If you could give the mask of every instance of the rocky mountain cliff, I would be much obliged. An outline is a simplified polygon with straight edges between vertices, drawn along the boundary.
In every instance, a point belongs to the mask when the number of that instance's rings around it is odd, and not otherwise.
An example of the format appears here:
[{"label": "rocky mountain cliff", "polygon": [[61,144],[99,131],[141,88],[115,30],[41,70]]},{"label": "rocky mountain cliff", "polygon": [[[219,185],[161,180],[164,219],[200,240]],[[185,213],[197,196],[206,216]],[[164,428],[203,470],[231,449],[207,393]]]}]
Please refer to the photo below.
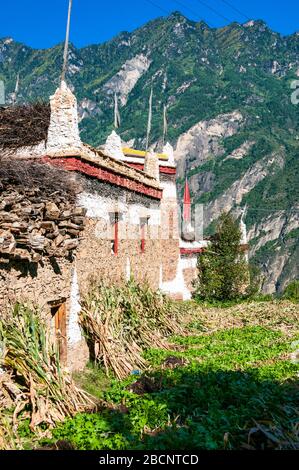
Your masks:
[{"label": "rocky mountain cliff", "polygon": [[[247,204],[246,222],[248,227],[251,259],[259,265],[265,274],[264,292],[281,291],[288,281],[299,276],[299,196],[298,183],[299,131],[299,106],[291,103],[291,83],[299,77],[299,33],[284,37],[270,30],[263,21],[251,21],[243,25],[236,23],[217,29],[210,28],[204,23],[195,23],[176,12],[166,18],[159,18],[130,33],[124,32],[107,43],[77,49],[71,45],[69,56],[68,81],[78,96],[82,139],[96,146],[102,144],[112,129],[113,115],[113,98],[115,91],[119,98],[122,125],[119,131],[123,139],[144,147],[148,100],[151,84],[154,89],[152,143],[161,148],[163,104],[167,105],[169,130],[168,139],[175,146],[178,165],[178,187],[180,192],[185,172],[190,178],[193,202],[204,204],[205,230],[210,233],[221,210],[232,210],[238,216]],[[8,102],[12,99],[17,73],[21,74],[18,98],[20,102],[47,99],[57,86],[62,64],[62,44],[47,50],[35,50],[8,38],[0,40],[0,78],[5,82]]]}]

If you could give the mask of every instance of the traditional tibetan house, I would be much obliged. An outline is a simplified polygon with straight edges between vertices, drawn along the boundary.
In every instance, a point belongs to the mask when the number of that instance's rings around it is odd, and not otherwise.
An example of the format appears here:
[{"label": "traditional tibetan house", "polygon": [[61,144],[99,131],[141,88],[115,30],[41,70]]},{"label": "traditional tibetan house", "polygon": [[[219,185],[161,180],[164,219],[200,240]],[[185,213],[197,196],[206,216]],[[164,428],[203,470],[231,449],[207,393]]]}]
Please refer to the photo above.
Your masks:
[{"label": "traditional tibetan house", "polygon": [[78,322],[80,299],[87,291],[93,279],[118,283],[133,276],[138,282],[147,282],[155,289],[159,288],[178,299],[190,298],[190,284],[196,272],[193,260],[186,258],[179,232],[178,206],[175,180],[176,170],[172,148],[168,143],[161,154],[141,152],[123,147],[116,133],[109,136],[104,149],[94,149],[82,142],[79,135],[76,98],[63,81],[50,100],[50,106],[30,106],[0,109],[0,305],[3,316],[8,306],[18,301],[29,302],[39,305],[59,343],[61,356],[71,369],[80,369],[88,360],[88,349],[82,337]]}]

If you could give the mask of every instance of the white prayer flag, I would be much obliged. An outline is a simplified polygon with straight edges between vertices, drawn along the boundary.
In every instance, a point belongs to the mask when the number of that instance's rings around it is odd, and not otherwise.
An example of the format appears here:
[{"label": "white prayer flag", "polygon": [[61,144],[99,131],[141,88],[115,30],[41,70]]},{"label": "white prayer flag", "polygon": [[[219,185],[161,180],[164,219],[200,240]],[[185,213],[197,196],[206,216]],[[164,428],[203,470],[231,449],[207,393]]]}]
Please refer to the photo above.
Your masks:
[{"label": "white prayer flag", "polygon": [[149,106],[148,123],[147,129],[146,146],[146,150],[148,150],[150,137],[151,128],[152,120],[152,107],[153,91],[153,87],[151,87],[151,91],[149,101]]},{"label": "white prayer flag", "polygon": [[118,99],[116,93],[114,95],[114,126],[116,129],[120,127],[121,122],[120,118],[120,114],[118,108]]}]

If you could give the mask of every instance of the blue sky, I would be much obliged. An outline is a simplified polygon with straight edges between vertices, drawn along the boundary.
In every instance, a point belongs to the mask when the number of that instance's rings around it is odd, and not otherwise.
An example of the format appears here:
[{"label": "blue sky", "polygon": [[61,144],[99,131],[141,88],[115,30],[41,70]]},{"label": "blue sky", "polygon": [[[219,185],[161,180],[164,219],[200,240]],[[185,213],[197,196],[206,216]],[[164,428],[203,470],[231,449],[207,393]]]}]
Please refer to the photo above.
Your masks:
[{"label": "blue sky", "polygon": [[[272,29],[286,35],[299,30],[299,0],[155,0],[74,0],[71,34],[71,41],[78,47],[94,43],[98,43],[108,40],[123,30],[131,31],[150,20],[159,16],[164,16],[173,11],[178,10],[190,18],[196,20],[203,19],[212,26],[222,26],[232,21],[244,22],[249,18],[265,20]],[[0,11],[0,37],[10,36],[16,40],[37,48],[46,48],[63,41],[67,11],[68,0],[1,0]]]}]

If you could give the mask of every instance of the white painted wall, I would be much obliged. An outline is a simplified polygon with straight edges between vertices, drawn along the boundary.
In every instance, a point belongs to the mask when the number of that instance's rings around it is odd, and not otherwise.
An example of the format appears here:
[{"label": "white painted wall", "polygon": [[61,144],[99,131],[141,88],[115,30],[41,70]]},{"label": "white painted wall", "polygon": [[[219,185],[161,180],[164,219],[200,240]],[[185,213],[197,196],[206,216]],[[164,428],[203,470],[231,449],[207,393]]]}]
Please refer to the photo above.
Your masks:
[{"label": "white painted wall", "polygon": [[190,290],[186,286],[183,274],[183,263],[181,257],[179,257],[177,265],[177,271],[175,279],[171,281],[164,282],[162,281],[163,277],[163,269],[161,265],[160,270],[160,285],[159,287],[161,291],[167,294],[181,294],[184,300],[191,300],[191,294]]},{"label": "white painted wall", "polygon": [[100,194],[93,194],[85,192],[78,195],[77,201],[79,205],[87,210],[87,217],[95,219],[103,219],[108,225],[110,221],[109,213],[114,212],[117,208],[122,214],[122,221],[131,225],[139,225],[141,217],[149,216],[148,225],[151,226],[159,226],[161,221],[160,206],[160,202],[150,202],[149,207],[145,207],[142,203],[138,203],[127,201],[125,190],[122,195],[120,192],[118,199],[110,198]]},{"label": "white painted wall", "polygon": [[194,254],[195,255],[189,255],[187,256],[181,255],[181,265],[182,269],[190,269],[188,268],[196,269],[198,256]]}]

